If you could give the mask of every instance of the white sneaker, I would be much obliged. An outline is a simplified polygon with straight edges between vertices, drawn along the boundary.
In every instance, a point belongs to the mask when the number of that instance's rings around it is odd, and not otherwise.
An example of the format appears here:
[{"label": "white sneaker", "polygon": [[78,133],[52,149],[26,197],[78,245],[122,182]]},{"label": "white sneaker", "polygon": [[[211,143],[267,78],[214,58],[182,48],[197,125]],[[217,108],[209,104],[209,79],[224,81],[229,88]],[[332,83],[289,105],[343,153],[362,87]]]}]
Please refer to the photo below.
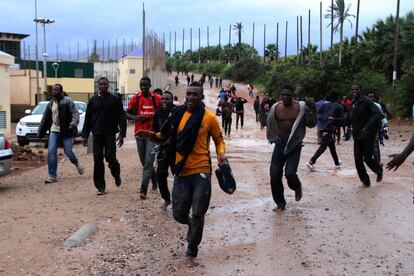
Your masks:
[{"label": "white sneaker", "polygon": [[314,171],[314,165],[309,162],[306,162],[306,165],[310,171]]},{"label": "white sneaker", "polygon": [[337,161],[340,163],[337,165],[335,165],[336,170],[337,169],[340,169],[341,167],[342,161],[341,160]]},{"label": "white sneaker", "polygon": [[52,183],[57,182],[57,178],[55,177],[49,176],[44,182],[46,183],[44,184],[48,184]]},{"label": "white sneaker", "polygon": [[76,166],[76,168],[79,174],[82,175],[84,172],[84,168],[79,162]]}]

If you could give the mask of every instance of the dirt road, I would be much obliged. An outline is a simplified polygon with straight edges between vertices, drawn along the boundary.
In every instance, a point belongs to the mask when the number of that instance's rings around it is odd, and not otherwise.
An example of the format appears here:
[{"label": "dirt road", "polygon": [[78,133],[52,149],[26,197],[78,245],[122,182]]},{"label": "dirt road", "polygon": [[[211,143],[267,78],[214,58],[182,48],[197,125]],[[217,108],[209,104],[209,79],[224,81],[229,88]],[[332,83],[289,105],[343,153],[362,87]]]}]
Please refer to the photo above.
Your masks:
[{"label": "dirt road", "polygon": [[[226,139],[228,154],[238,185],[236,193],[230,196],[223,193],[214,178],[211,205],[206,217],[204,235],[199,254],[200,266],[194,269],[185,268],[184,257],[186,228],[173,220],[171,210],[164,212],[159,208],[162,202],[158,193],[150,192],[147,201],[138,200],[138,180],[142,176],[131,128],[128,129],[128,141],[117,153],[122,166],[123,186],[116,188],[107,170],[108,195],[97,197],[92,182],[92,156],[85,154],[85,149],[78,145],[75,150],[87,169],[83,176],[77,175],[75,169],[65,157],[59,164],[60,182],[48,185],[42,184],[48,170],[45,166],[0,179],[0,275],[7,275],[242,275],[414,275],[414,255],[413,168],[408,161],[396,173],[386,172],[382,183],[373,183],[372,188],[362,188],[353,165],[352,142],[344,143],[337,148],[344,165],[339,171],[335,169],[328,152],[318,160],[316,172],[308,172],[304,164],[316,150],[315,130],[309,130],[302,153],[299,174],[303,184],[304,194],[302,201],[295,202],[293,192],[286,188],[287,210],[280,214],[271,211],[274,206],[269,186],[269,167],[273,146],[268,144],[254,119],[252,102],[248,102],[244,130],[235,131],[233,122],[232,137]],[[73,249],[65,248],[61,243],[84,223],[96,223],[99,231],[83,245]],[[397,152],[405,145],[413,127],[392,125],[390,139],[382,150],[384,156],[388,153]],[[206,88],[206,105],[211,108],[215,107],[217,92]],[[182,99],[184,90],[184,76],[178,88],[171,82],[171,90]],[[240,85],[237,90],[247,98],[245,87]]]}]

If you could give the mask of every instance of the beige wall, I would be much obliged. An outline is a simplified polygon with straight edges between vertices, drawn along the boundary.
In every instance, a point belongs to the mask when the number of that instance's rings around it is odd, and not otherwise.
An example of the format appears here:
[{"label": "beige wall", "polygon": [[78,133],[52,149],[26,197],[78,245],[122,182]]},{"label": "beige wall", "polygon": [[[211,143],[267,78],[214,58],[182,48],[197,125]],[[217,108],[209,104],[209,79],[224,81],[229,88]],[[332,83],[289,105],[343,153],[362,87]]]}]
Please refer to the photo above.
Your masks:
[{"label": "beige wall", "polygon": [[[33,106],[35,103],[36,85],[35,70],[14,70],[10,71],[11,81],[11,104],[16,105],[29,105]],[[86,93],[94,93],[94,79],[68,78],[47,78],[48,86],[56,83],[60,83],[64,87],[64,91],[71,93],[77,93],[75,92]],[[39,78],[40,91],[43,95],[44,87],[43,78]]]},{"label": "beige wall", "polygon": [[[119,92],[123,94],[128,93],[136,93],[139,89],[139,81],[142,77],[142,64],[143,60],[142,57],[134,57],[128,56],[119,60]],[[135,70],[135,73],[131,73],[131,70]]]},{"label": "beige wall", "polygon": [[7,138],[11,136],[10,103],[10,77],[9,73],[8,68],[11,64],[14,64],[14,57],[5,53],[0,51],[0,111],[6,111],[6,128],[0,128],[0,132],[4,132]]},{"label": "beige wall", "polygon": [[[142,72],[142,57],[129,57],[129,56],[119,60],[119,92],[123,94],[126,93],[136,93],[139,89],[139,82],[143,75]],[[154,70],[149,70],[148,75],[151,79],[152,85],[152,89],[159,88],[164,89],[167,84],[167,73],[158,68]],[[134,70],[135,68],[135,74],[131,74],[131,69]]]}]

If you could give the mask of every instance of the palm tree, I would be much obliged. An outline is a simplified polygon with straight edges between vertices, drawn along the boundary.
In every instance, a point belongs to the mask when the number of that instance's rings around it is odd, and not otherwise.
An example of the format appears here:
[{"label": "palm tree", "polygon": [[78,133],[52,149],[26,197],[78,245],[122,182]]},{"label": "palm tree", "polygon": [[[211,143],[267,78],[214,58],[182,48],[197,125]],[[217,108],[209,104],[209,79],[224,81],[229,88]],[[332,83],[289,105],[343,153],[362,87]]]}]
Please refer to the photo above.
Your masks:
[{"label": "palm tree", "polygon": [[[325,16],[325,18],[330,18],[331,16],[331,8],[334,12],[333,16],[334,20],[336,20],[333,27],[335,32],[340,32],[340,37],[339,58],[339,65],[341,65],[342,59],[343,36],[343,29],[345,20],[347,20],[351,25],[351,29],[352,27],[352,23],[349,18],[351,17],[355,17],[355,16],[349,13],[350,6],[349,4],[346,8],[345,4],[345,0],[335,0],[334,5],[330,7],[327,11],[328,12]],[[330,23],[328,26],[332,25]]]},{"label": "palm tree", "polygon": [[277,60],[279,58],[280,54],[278,47],[276,44],[268,44],[266,47],[264,56],[269,58],[269,62],[271,62]]},{"label": "palm tree", "polygon": [[241,35],[243,31],[243,26],[241,22],[237,22],[235,23],[237,24],[233,25],[233,29],[236,33],[238,38],[238,50],[239,48],[238,56],[238,60],[240,60],[240,53],[241,39]]}]

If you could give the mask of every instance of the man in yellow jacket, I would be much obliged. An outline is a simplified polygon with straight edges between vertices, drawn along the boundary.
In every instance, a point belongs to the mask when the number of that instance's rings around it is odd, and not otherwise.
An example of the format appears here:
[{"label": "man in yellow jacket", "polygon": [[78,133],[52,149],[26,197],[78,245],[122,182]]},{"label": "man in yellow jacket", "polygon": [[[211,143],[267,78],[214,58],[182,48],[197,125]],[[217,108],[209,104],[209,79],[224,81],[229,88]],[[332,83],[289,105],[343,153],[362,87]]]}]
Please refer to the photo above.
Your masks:
[{"label": "man in yellow jacket", "polygon": [[[158,133],[143,130],[137,133],[139,137],[150,140],[154,142],[160,142],[170,139],[170,144],[176,149],[171,152],[175,153],[175,161],[172,165],[174,176],[174,184],[172,194],[172,206],[174,219],[182,224],[186,224],[189,226],[187,234],[188,247],[186,253],[188,266],[193,266],[197,265],[196,259],[198,252],[198,246],[201,242],[204,223],[204,216],[208,209],[211,195],[211,175],[212,171],[210,154],[209,150],[210,140],[212,137],[215,144],[218,162],[221,164],[228,162],[225,156],[225,146],[219,123],[214,113],[207,110],[202,102],[204,98],[203,89],[200,83],[194,82],[187,88],[186,97],[186,103],[178,107]],[[192,218],[188,215],[192,207]]]}]

